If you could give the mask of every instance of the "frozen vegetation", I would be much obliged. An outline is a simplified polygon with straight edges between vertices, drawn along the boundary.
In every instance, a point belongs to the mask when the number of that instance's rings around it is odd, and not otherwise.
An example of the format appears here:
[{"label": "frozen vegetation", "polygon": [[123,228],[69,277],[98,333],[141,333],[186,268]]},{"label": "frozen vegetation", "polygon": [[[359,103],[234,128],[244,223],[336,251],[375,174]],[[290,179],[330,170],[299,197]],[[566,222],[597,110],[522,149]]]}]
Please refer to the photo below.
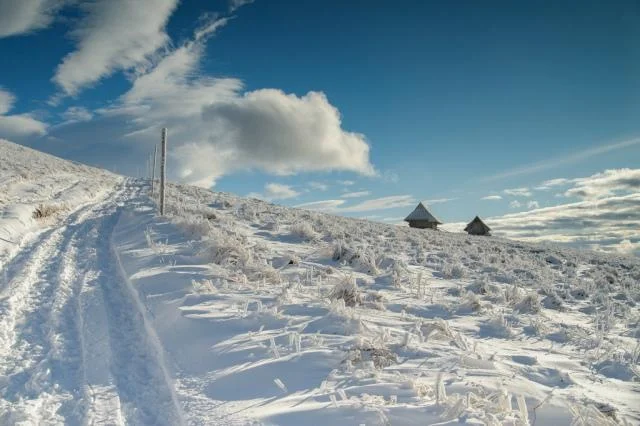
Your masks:
[{"label": "frozen vegetation", "polygon": [[[287,208],[252,199],[180,185],[168,186],[168,215],[157,217],[147,182],[125,179],[0,142],[3,161],[0,165],[0,236],[14,241],[1,253],[0,310],[0,424],[373,425],[483,424],[492,425],[593,425],[640,424],[640,259],[429,230],[419,230]],[[15,205],[29,205],[27,225],[6,230]],[[48,173],[22,169],[25,156]],[[34,213],[41,206],[62,205],[49,214]]]}]

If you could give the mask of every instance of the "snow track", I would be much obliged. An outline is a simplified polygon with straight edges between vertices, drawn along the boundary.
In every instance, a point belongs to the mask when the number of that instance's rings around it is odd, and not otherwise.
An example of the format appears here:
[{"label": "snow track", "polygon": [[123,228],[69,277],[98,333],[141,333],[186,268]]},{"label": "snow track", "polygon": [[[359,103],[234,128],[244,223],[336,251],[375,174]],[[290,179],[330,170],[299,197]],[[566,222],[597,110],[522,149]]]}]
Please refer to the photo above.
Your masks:
[{"label": "snow track", "polygon": [[126,184],[100,201],[82,208],[68,216],[60,226],[45,232],[18,253],[3,269],[4,280],[0,281],[0,424],[96,424],[182,424],[180,411],[157,338],[145,319],[143,306],[126,280],[121,278],[118,259],[111,245],[111,235],[125,200],[131,196],[135,188]]}]

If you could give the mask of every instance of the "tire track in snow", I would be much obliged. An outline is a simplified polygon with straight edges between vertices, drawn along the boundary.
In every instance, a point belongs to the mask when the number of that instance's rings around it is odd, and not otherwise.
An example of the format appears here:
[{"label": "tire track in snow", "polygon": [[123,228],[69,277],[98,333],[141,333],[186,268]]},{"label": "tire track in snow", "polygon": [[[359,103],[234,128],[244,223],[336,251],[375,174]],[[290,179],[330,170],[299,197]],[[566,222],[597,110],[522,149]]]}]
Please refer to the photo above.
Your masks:
[{"label": "tire track in snow", "polygon": [[162,350],[153,331],[148,327],[137,295],[124,280],[119,279],[118,261],[110,244],[112,232],[118,217],[118,208],[114,205],[126,199],[126,194],[118,194],[71,214],[62,227],[44,233],[12,260],[5,270],[12,279],[4,290],[0,301],[0,424],[11,424],[21,422],[55,424],[182,424],[182,419],[172,383],[162,359]]},{"label": "tire track in snow", "polygon": [[[136,292],[122,276],[119,261],[111,244],[111,236],[118,220],[119,212],[103,222],[97,232],[95,239],[91,238],[88,244],[96,249],[87,259],[88,266],[86,270],[99,270],[100,272],[89,280],[99,291],[107,321],[108,340],[110,363],[121,410],[127,424],[179,425],[183,423],[181,412],[172,382],[168,375],[163,359],[163,351],[154,332],[146,320],[143,307],[139,300]],[[101,397],[105,389],[101,388],[95,393]]]},{"label": "tire track in snow", "polygon": [[79,379],[81,375],[81,356],[77,342],[78,329],[74,320],[76,316],[70,300],[78,290],[73,287],[74,270],[72,241],[78,236],[82,237],[89,227],[88,218],[95,215],[110,198],[108,197],[97,204],[85,206],[69,216],[61,227],[48,231],[22,251],[7,267],[6,272],[13,278],[6,287],[0,302],[0,347],[3,351],[0,366],[0,407],[4,413],[0,420],[7,423],[26,421],[36,422],[45,420],[52,423],[64,422],[74,424],[79,423],[82,416],[78,401],[82,400],[79,390]]}]

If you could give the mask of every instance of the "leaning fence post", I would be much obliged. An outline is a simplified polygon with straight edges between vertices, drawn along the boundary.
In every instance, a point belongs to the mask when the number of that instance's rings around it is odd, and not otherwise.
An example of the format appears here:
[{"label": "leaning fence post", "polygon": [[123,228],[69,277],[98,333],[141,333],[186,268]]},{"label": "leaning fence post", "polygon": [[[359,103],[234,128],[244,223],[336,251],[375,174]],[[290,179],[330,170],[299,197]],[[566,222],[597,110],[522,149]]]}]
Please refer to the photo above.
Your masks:
[{"label": "leaning fence post", "polygon": [[166,156],[167,134],[167,128],[162,128],[161,153],[160,178],[160,215],[164,215],[165,211],[165,204],[166,166]]}]

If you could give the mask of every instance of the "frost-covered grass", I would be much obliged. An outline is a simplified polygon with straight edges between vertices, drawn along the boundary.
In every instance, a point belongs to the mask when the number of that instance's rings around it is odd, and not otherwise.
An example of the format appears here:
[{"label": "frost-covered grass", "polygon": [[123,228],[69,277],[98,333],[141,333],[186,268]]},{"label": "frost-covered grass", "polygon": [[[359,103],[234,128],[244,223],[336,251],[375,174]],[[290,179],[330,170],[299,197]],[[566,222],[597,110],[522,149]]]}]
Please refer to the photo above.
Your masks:
[{"label": "frost-covered grass", "polygon": [[[216,423],[220,412],[213,401],[227,401],[243,415],[239,417],[277,424],[326,423],[327,415],[335,424],[422,424],[477,421],[491,424],[578,424],[590,413],[601,413],[597,420],[640,422],[640,408],[636,408],[640,327],[640,263],[638,259],[510,241],[398,227],[284,207],[191,187],[171,185],[168,190],[168,219],[181,230],[181,237],[168,235],[169,250],[161,253],[165,263],[176,269],[181,261],[206,266],[206,272],[184,284],[185,304],[177,307],[191,321],[202,322],[211,332],[211,350],[194,343],[199,350],[188,355],[203,358],[204,370],[183,379],[188,418]],[[163,242],[161,224],[152,224]],[[218,391],[193,394],[195,388]],[[175,290],[166,298],[175,301]],[[208,405],[198,398],[212,398]]]}]

